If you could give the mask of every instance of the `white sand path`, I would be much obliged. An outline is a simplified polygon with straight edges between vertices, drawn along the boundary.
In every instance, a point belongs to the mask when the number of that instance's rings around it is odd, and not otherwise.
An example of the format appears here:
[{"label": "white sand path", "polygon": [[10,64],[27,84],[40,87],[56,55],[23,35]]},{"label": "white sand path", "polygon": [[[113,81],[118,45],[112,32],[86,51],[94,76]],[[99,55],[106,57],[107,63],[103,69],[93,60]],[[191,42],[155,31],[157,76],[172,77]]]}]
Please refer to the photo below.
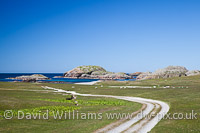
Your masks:
[{"label": "white sand path", "polygon": [[[41,86],[45,89],[49,89],[54,90],[54,92],[70,93],[71,94],[82,96],[87,96],[102,97],[106,97],[120,99],[135,102],[136,102],[147,105],[146,106],[146,108],[136,116],[121,123],[116,126],[113,127],[112,123],[107,126],[96,131],[97,132],[119,133],[122,132],[133,132],[146,133],[150,131],[156,126],[156,125],[164,116],[169,111],[169,107],[166,103],[161,101],[143,98],[137,97],[122,96],[104,95],[83,94],[78,93],[74,91],[67,91],[60,89],[50,87],[46,86]],[[154,117],[147,119],[146,115],[151,115]],[[153,116],[153,113],[154,114],[156,115]]]}]

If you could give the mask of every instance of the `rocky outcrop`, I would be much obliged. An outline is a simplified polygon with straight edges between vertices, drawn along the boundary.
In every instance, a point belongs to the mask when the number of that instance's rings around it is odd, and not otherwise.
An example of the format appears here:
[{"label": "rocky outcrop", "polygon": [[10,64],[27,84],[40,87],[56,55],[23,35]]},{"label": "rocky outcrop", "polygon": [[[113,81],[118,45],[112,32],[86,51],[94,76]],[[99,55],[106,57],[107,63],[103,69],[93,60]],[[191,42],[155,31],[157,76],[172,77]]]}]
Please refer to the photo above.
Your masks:
[{"label": "rocky outcrop", "polygon": [[138,75],[142,74],[142,72],[134,72],[136,73],[131,73],[128,75],[133,76],[140,76]]},{"label": "rocky outcrop", "polygon": [[137,78],[139,80],[149,79],[164,78],[177,77],[186,76],[186,74],[188,71],[185,67],[179,66],[168,66],[168,67],[161,69],[159,69],[152,73],[148,73],[150,72],[140,74]]},{"label": "rocky outcrop", "polygon": [[198,70],[190,70],[192,71],[188,71],[186,74],[187,76],[191,76],[200,75],[200,71]]},{"label": "rocky outcrop", "polygon": [[25,82],[34,82],[38,80],[45,80],[49,79],[49,78],[41,74],[35,74],[31,75],[25,75],[12,78],[7,78],[10,79],[14,79],[21,80]]},{"label": "rocky outcrop", "polygon": [[127,79],[132,78],[126,74],[122,72],[118,73],[113,73],[104,75],[100,78],[105,79]]},{"label": "rocky outcrop", "polygon": [[169,66],[163,69],[160,69],[154,72],[153,75],[157,77],[158,78],[164,78],[177,77],[186,76],[186,72],[188,72],[188,71],[185,67],[179,66]]},{"label": "rocky outcrop", "polygon": [[105,69],[99,66],[93,66],[89,65],[91,66],[80,66],[73,69],[65,73],[64,72],[64,77],[69,78],[79,78],[96,79],[123,79],[132,78],[126,74],[121,72],[119,73],[115,73],[106,71]]},{"label": "rocky outcrop", "polygon": [[89,74],[90,76],[92,72],[105,72],[107,71],[103,68],[99,66],[81,66],[77,67],[65,73],[64,74],[65,77],[80,77],[84,74]]},{"label": "rocky outcrop", "polygon": [[142,80],[149,79],[149,77],[153,74],[150,72],[145,72],[141,73],[140,75],[138,75],[136,79],[138,80]]}]

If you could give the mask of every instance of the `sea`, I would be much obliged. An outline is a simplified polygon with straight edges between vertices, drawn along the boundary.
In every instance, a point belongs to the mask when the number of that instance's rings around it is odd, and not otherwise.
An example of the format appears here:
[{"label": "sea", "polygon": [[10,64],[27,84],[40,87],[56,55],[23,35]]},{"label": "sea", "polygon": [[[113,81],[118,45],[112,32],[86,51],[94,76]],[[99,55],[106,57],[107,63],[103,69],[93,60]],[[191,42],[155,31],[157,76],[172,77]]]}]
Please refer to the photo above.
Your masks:
[{"label": "sea", "polygon": [[[20,76],[25,75],[40,74],[41,74],[51,79],[47,80],[43,80],[41,81],[50,82],[60,82],[64,83],[62,82],[67,83],[75,83],[88,82],[97,81],[100,79],[79,79],[63,78],[54,78],[54,76],[63,76],[63,73],[0,73],[0,82],[8,82],[19,81],[21,80],[11,79],[6,79],[8,78]],[[120,79],[117,81],[125,81],[129,80],[130,82],[130,80],[134,81],[136,79]]]}]

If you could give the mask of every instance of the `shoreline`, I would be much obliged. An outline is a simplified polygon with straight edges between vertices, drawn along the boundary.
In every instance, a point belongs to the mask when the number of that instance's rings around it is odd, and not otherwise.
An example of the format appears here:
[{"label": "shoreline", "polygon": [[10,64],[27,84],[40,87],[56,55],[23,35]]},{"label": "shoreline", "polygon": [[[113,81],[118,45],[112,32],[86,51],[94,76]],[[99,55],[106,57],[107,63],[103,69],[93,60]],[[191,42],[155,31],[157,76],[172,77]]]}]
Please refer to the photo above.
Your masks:
[{"label": "shoreline", "polygon": [[1,82],[6,82],[21,83],[46,83],[61,84],[71,84],[86,85],[94,85],[95,83],[102,82],[102,80],[95,81],[85,82],[72,82],[58,81],[42,81],[30,82],[18,81],[14,80],[16,81],[0,81]]},{"label": "shoreline", "polygon": [[75,83],[73,84],[84,85],[93,85],[99,82],[103,82],[100,80],[96,81],[86,82]]}]

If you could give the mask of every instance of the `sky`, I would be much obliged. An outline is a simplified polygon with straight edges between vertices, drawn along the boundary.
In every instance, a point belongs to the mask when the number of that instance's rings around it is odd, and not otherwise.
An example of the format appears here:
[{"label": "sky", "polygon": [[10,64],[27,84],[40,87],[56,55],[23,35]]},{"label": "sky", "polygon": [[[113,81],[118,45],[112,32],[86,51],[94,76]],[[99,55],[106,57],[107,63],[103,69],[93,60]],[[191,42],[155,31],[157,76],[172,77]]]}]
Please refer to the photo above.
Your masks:
[{"label": "sky", "polygon": [[107,70],[113,72],[125,72],[152,71],[172,65],[185,66],[188,70],[200,69],[200,64],[199,60],[200,56],[200,0],[107,0],[0,0],[0,73],[20,73],[24,72],[63,73],[75,67],[82,65],[98,65],[103,67]]}]

